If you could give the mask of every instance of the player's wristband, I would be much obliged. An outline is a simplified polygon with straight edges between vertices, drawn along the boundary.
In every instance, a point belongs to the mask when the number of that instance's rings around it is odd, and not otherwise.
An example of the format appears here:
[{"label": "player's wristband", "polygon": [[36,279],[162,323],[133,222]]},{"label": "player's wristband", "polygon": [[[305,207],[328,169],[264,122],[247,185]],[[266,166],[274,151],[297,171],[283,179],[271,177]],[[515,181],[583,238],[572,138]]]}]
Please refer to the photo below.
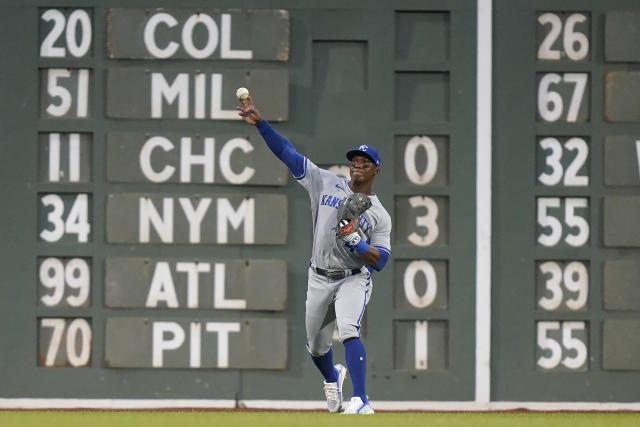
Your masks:
[{"label": "player's wristband", "polygon": [[370,245],[363,239],[362,239],[355,245],[351,247],[354,249],[357,254],[362,256],[368,252],[370,248]]}]

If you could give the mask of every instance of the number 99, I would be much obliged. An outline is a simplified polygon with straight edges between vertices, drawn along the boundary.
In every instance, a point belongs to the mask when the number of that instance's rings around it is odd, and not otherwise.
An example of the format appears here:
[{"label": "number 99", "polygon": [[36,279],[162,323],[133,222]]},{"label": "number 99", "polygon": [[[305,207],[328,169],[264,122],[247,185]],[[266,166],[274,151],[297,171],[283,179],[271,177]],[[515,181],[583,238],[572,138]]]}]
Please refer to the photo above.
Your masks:
[{"label": "number 99", "polygon": [[86,260],[79,258],[75,258],[68,260],[65,265],[61,259],[52,257],[44,259],[40,265],[39,272],[40,284],[44,287],[50,289],[52,293],[46,293],[42,290],[40,299],[45,306],[55,306],[60,305],[66,293],[64,288],[68,287],[78,292],[74,294],[70,294],[65,298],[66,304],[72,307],[88,306],[89,293],[90,287],[90,271],[89,266]]}]

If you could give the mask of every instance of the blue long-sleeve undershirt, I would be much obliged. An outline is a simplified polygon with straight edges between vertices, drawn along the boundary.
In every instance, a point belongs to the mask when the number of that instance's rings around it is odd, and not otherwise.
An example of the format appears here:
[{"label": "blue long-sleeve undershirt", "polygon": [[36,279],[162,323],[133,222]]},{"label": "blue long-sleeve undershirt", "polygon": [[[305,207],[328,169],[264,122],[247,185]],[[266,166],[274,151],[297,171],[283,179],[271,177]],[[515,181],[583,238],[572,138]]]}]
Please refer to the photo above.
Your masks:
[{"label": "blue long-sleeve undershirt", "polygon": [[386,264],[389,258],[389,253],[383,250],[379,249],[378,248],[380,256],[377,264],[374,268],[378,271],[382,270]]},{"label": "blue long-sleeve undershirt", "polygon": [[304,170],[305,158],[295,150],[294,146],[284,137],[274,130],[268,122],[263,119],[256,125],[261,135],[270,149],[289,169],[295,178],[302,178],[304,174]]},{"label": "blue long-sleeve undershirt", "polygon": [[[374,269],[378,271],[382,270],[386,264],[389,258],[389,253],[385,250],[381,249],[381,247],[377,246],[376,247],[379,253],[379,258],[377,264],[373,267],[366,266],[368,270],[372,273]],[[348,244],[345,244],[347,247],[353,250],[361,256],[369,252],[371,246],[363,239],[356,244],[352,246]]]}]

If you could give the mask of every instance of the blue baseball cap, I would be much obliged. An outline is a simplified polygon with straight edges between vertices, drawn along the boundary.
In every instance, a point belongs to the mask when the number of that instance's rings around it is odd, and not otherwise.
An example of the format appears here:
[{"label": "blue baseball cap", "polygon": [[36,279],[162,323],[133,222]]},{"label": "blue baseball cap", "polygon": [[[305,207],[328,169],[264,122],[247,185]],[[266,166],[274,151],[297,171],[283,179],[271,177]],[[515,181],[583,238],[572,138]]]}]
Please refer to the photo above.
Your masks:
[{"label": "blue baseball cap", "polygon": [[381,164],[381,159],[379,154],[377,150],[371,146],[365,145],[361,145],[351,150],[346,153],[346,158],[351,161],[353,157],[357,155],[362,155],[367,157],[375,163],[378,168]]}]

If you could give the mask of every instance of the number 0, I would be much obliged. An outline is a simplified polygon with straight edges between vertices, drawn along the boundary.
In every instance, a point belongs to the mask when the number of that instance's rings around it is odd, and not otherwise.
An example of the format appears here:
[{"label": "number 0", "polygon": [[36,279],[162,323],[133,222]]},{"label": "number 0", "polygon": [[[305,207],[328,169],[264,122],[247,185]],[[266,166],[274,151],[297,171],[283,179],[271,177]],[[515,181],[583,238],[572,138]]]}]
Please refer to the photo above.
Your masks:
[{"label": "number 0", "polygon": [[[410,139],[406,147],[404,155],[404,166],[406,175],[411,182],[417,185],[425,185],[432,181],[436,174],[438,167],[438,153],[435,145],[431,138],[424,136],[423,137],[415,136]],[[425,170],[421,173],[417,171],[416,164],[416,153],[419,147],[422,147],[426,153],[427,162]]]}]

